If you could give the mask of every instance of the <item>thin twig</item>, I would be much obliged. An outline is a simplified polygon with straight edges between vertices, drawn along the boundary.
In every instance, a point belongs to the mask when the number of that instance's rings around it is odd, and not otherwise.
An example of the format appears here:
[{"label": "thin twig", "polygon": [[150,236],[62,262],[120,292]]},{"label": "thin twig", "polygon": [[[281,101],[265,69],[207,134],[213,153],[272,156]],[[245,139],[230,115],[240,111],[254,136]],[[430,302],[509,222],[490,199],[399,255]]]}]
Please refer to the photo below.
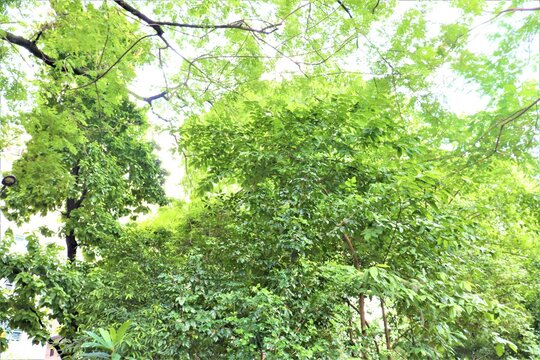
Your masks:
[{"label": "thin twig", "polygon": [[379,5],[380,4],[380,0],[377,0],[376,4],[375,5],[372,9],[371,13],[374,15],[375,13],[375,11]]},{"label": "thin twig", "polygon": [[78,87],[70,88],[67,90],[76,90],[80,89],[85,88],[95,83],[105,76],[130,52],[138,43],[147,38],[154,37],[157,35],[155,34],[149,34],[151,35],[146,35],[136,40],[112,65],[106,70],[91,81]]},{"label": "thin twig", "polygon": [[384,259],[382,263],[384,264],[386,263],[395,239],[396,229],[397,231],[398,224],[400,220],[403,208],[401,198],[398,191],[399,208],[397,216],[395,221],[394,226],[388,247],[385,254]]}]

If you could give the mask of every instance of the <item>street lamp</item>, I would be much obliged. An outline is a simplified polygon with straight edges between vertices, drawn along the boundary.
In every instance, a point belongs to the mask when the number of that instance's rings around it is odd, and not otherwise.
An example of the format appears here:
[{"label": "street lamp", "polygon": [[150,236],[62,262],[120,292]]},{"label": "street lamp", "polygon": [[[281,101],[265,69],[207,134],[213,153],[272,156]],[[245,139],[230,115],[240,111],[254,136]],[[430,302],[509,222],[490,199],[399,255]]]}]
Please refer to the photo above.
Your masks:
[{"label": "street lamp", "polygon": [[0,190],[0,194],[2,194],[7,187],[13,186],[16,182],[17,180],[15,176],[11,175],[8,175],[4,177],[1,182],[2,186],[2,187]]},{"label": "street lamp", "polygon": [[14,185],[16,182],[17,181],[15,176],[11,175],[6,175],[2,180],[2,182],[1,182],[4,187],[8,187]]}]

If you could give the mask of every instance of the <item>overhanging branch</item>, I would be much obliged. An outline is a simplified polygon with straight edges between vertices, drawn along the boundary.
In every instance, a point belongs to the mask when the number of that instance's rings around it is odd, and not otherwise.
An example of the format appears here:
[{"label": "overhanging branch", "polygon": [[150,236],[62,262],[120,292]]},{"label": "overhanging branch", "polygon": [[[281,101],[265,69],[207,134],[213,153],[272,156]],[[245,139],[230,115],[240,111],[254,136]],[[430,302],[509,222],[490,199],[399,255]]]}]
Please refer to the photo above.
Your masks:
[{"label": "overhanging branch", "polygon": [[206,29],[210,30],[219,29],[234,29],[265,34],[269,34],[275,32],[282,23],[270,24],[261,28],[254,28],[248,25],[244,19],[227,24],[201,24],[181,23],[170,21],[157,21],[153,20],[129,4],[122,0],[114,0],[114,2],[126,11],[130,13],[146,23],[147,25],[151,27],[156,31],[157,35],[161,37],[164,33],[162,26],[167,26],[183,28]]},{"label": "overhanging branch", "polygon": [[504,14],[519,12],[540,11],[540,7],[535,7],[533,8],[509,8],[501,11],[491,18],[478,25],[477,25],[469,30],[470,31],[478,27],[489,23],[493,21],[499,17],[500,16]]},{"label": "overhanging branch", "polygon": [[145,97],[138,94],[128,89],[129,94],[130,94],[139,100],[147,102],[150,106],[152,106],[152,102],[161,98],[163,98],[167,99],[169,94],[170,90],[165,90],[157,94],[151,96]]},{"label": "overhanging branch", "polygon": [[[10,43],[21,47],[26,49],[33,55],[42,61],[47,65],[54,68],[57,68],[64,72],[68,72],[70,71],[65,64],[60,64],[61,60],[56,59],[50,56],[41,50],[36,44],[36,43],[29,40],[20,36],[14,34],[7,31],[2,31],[0,34],[0,38]],[[71,67],[72,72],[77,75],[87,75],[84,69],[77,68]]]},{"label": "overhanging branch", "polygon": [[513,12],[517,12],[534,11],[539,11],[540,9],[540,7],[537,7],[533,8],[509,8],[501,11],[496,15],[498,16],[505,13]]},{"label": "overhanging branch", "polygon": [[536,100],[524,107],[497,121],[488,128],[481,136],[476,139],[476,142],[480,141],[487,136],[490,132],[496,128],[503,128],[512,122],[516,120],[533,108],[536,104],[540,103],[540,98],[537,98]]},{"label": "overhanging branch", "polygon": [[[38,47],[35,42],[6,31],[0,31],[0,39],[4,40],[12,44],[26,49],[35,57],[44,63],[49,66],[67,73],[72,72],[73,74],[87,77],[91,79],[91,81],[87,83],[68,90],[75,90],[84,88],[95,83],[105,76],[141,41],[147,38],[157,36],[154,34],[150,35],[146,35],[138,39],[133,43],[130,46],[117,60],[102,73],[95,77],[91,76],[87,71],[81,68],[71,67],[67,67],[60,59],[56,59],[47,54]],[[143,98],[144,101],[151,103],[152,101],[166,96],[167,92],[164,92],[147,98]]]},{"label": "overhanging branch", "polygon": [[113,1],[125,10],[132,14],[146,23],[155,30],[158,36],[160,36],[164,34],[164,32],[160,25],[156,22],[145,15],[135,8],[128,4],[124,1],[120,0],[115,0]]}]

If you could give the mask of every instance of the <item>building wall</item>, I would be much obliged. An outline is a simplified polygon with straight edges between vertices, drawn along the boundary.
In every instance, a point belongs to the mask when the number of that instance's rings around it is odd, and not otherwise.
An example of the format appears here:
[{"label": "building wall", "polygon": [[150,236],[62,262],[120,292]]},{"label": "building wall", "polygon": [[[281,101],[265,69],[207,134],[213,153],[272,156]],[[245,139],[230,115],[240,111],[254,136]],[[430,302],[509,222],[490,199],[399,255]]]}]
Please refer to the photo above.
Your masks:
[{"label": "building wall", "polygon": [[32,344],[32,340],[24,332],[20,332],[17,337],[13,336],[15,334],[8,334],[8,338],[12,337],[9,343],[8,348],[6,352],[0,354],[0,360],[35,360],[54,359],[52,358],[46,358],[46,346],[36,345]]}]

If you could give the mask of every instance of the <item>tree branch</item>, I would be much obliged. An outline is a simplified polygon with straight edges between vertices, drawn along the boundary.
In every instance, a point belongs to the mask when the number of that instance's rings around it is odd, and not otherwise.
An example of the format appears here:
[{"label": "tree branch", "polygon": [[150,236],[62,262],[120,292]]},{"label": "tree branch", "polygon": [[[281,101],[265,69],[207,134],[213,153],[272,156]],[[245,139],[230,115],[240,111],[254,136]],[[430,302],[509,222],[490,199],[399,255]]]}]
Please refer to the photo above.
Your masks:
[{"label": "tree branch", "polygon": [[350,10],[341,0],[337,0],[338,3],[349,16],[352,20],[353,16]]},{"label": "tree branch", "polygon": [[537,8],[509,8],[501,11],[496,14],[496,15],[480,24],[475,26],[469,30],[469,32],[478,27],[489,23],[493,21],[503,14],[507,13],[531,11],[539,11],[540,7],[535,7]]},{"label": "tree branch", "polygon": [[[10,43],[24,48],[47,65],[54,68],[58,68],[65,72],[69,72],[69,69],[63,64],[59,64],[60,60],[53,58],[47,54],[42,51],[35,43],[27,39],[9,32],[8,31],[0,32],[0,38]],[[84,69],[77,68],[72,67],[71,69],[74,74],[79,75],[87,75]]]},{"label": "tree branch", "polygon": [[150,26],[158,24],[160,25],[186,28],[207,29],[234,29],[258,33],[266,34],[270,34],[276,31],[281,24],[271,24],[259,29],[251,27],[247,24],[245,20],[240,20],[227,24],[216,24],[212,25],[198,24],[176,23],[177,22],[162,21],[156,22],[152,24],[149,24]]},{"label": "tree branch", "polygon": [[380,3],[380,0],[377,0],[377,1],[374,7],[373,7],[371,12],[373,13],[371,14],[375,14],[375,10],[376,10]]},{"label": "tree branch", "polygon": [[419,324],[415,323],[406,330],[397,336],[397,338],[395,339],[393,344],[391,344],[391,348],[395,348],[399,343],[400,339],[404,337],[408,334],[412,332],[418,325]]},{"label": "tree branch", "polygon": [[511,12],[515,12],[534,11],[539,11],[540,9],[540,7],[535,7],[537,8],[511,8],[503,10],[496,15],[496,17],[497,17],[505,13]]},{"label": "tree branch", "polygon": [[498,127],[502,129],[507,125],[516,120],[522,116],[535,106],[536,104],[540,103],[540,98],[538,98],[528,105],[512,113],[504,118],[497,121],[493,124],[477,138],[475,142],[481,141],[483,139],[494,129]]},{"label": "tree branch", "polygon": [[169,92],[170,91],[163,91],[155,95],[143,98],[143,100],[147,102],[151,105],[152,101],[162,98],[166,98],[166,97]]},{"label": "tree branch", "polygon": [[[62,359],[62,355],[63,353],[61,348],[58,343],[55,342],[51,336],[48,340],[47,338],[47,343],[55,349],[59,357]],[[47,330],[47,328],[43,322],[40,315],[39,314],[33,307],[29,307],[30,311],[35,315],[41,328]]]},{"label": "tree branch", "polygon": [[128,12],[142,20],[156,31],[157,35],[161,37],[164,33],[162,26],[168,26],[184,28],[209,29],[234,29],[265,34],[269,34],[275,32],[282,23],[274,24],[270,24],[262,28],[254,28],[248,25],[245,20],[240,20],[227,24],[197,24],[181,23],[170,21],[157,21],[153,20],[138,10],[122,0],[114,0],[114,2]]},{"label": "tree branch", "polygon": [[[65,64],[61,64],[61,60],[53,58],[44,52],[32,41],[22,37],[6,31],[0,33],[0,39],[4,40],[10,43],[24,48],[37,58],[50,67],[60,70],[67,73],[71,71],[76,75],[88,77],[92,79],[90,82],[74,88],[70,88],[69,90],[75,90],[87,87],[95,83],[105,76],[141,41],[147,38],[155,36],[154,34],[150,35],[146,35],[136,40],[115,62],[102,73],[94,78],[90,75],[84,69],[72,67],[68,68]],[[164,97],[166,93],[154,98],[145,99],[145,101],[150,102],[160,97]],[[105,49],[103,49],[101,55],[102,56]],[[99,61],[101,64],[101,56]]]},{"label": "tree branch", "polygon": [[132,14],[146,23],[155,30],[158,36],[164,35],[164,31],[159,24],[145,15],[135,8],[125,2],[126,1],[120,0],[114,0],[114,2],[128,12]]},{"label": "tree branch", "polygon": [[141,100],[147,102],[151,107],[153,101],[158,99],[163,98],[167,99],[167,95],[169,94],[170,90],[165,90],[155,95],[150,96],[146,97],[140,95],[130,90],[128,90],[129,94],[130,94],[139,100]]},{"label": "tree branch", "polygon": [[348,235],[344,233],[343,236],[343,238],[345,242],[347,245],[349,252],[352,257],[354,266],[357,270],[361,270],[361,266],[359,260],[357,256],[354,248],[350,239]]}]

